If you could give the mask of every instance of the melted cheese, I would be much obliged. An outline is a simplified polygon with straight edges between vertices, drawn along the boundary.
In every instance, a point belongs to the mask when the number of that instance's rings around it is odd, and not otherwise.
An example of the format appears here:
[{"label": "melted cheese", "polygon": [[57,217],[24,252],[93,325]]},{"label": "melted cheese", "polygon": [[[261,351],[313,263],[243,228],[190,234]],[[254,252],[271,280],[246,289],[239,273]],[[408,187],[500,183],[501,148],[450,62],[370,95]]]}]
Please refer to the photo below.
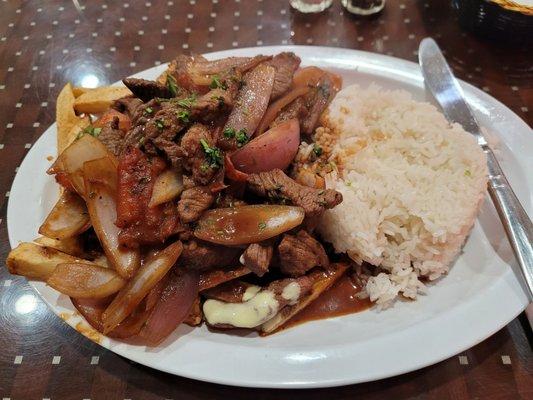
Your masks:
[{"label": "melted cheese", "polygon": [[283,299],[289,301],[289,304],[295,304],[298,300],[300,296],[301,289],[299,284],[296,282],[292,282],[286,286],[283,290],[281,295]]},{"label": "melted cheese", "polygon": [[276,315],[279,308],[279,304],[275,297],[273,292],[265,290],[256,292],[252,296],[253,287],[247,289],[243,298],[249,298],[242,303],[227,303],[212,299],[206,300],[203,306],[204,315],[208,323],[212,325],[223,324],[228,324],[235,327],[244,328],[253,328],[262,324]]},{"label": "melted cheese", "polygon": [[242,297],[242,301],[245,302],[253,298],[261,289],[261,288],[262,287],[253,285],[249,287],[248,287]]}]

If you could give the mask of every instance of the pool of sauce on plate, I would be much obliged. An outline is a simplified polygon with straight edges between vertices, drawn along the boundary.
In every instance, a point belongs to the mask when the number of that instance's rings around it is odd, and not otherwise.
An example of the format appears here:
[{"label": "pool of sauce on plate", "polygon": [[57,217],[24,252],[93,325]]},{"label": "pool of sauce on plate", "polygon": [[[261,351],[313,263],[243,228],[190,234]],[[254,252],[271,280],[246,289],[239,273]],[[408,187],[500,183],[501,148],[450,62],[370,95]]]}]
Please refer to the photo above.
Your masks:
[{"label": "pool of sauce on plate", "polygon": [[310,304],[284,324],[281,330],[310,321],[330,318],[363,311],[370,307],[371,303],[368,298],[362,299],[356,296],[362,289],[354,283],[350,276],[345,274],[330,288],[322,294]]}]

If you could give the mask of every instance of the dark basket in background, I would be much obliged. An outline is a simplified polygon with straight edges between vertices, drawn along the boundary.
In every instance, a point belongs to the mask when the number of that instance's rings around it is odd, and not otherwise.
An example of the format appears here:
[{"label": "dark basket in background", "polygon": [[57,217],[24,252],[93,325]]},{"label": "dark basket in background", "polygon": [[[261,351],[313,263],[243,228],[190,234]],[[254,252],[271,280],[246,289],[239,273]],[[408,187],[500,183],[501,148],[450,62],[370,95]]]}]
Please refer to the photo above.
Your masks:
[{"label": "dark basket in background", "polygon": [[504,0],[452,0],[453,5],[458,14],[459,22],[462,27],[471,31],[496,40],[512,43],[524,43],[533,44],[533,7],[524,6],[512,1]]}]

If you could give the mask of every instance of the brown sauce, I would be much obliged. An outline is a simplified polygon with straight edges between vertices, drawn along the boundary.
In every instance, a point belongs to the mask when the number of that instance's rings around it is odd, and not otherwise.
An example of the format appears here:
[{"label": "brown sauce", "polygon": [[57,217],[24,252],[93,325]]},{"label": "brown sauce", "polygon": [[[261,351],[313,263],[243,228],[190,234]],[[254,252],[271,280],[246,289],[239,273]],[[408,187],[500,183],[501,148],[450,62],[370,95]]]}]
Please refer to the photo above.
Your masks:
[{"label": "brown sauce", "polygon": [[310,321],[335,317],[362,311],[370,307],[371,303],[369,299],[361,299],[356,296],[362,290],[353,282],[349,275],[344,275],[330,288],[319,296],[318,298],[284,324],[283,329]]}]

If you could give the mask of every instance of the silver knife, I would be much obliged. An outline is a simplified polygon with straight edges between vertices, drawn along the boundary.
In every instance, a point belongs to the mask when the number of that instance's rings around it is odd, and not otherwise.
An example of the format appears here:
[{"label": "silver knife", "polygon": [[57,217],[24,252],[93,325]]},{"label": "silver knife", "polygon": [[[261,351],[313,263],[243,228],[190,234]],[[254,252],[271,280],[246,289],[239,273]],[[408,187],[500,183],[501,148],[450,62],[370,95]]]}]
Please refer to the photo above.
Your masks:
[{"label": "silver knife", "polygon": [[419,49],[419,61],[426,86],[441,106],[445,115],[449,121],[461,124],[465,130],[474,135],[487,157],[489,175],[488,190],[494,204],[502,222],[516,257],[522,273],[521,277],[530,302],[533,302],[533,224],[513,191],[500,166],[494,154],[488,145],[470,108],[464,98],[463,92],[435,41],[430,38],[424,38],[420,44]]}]

